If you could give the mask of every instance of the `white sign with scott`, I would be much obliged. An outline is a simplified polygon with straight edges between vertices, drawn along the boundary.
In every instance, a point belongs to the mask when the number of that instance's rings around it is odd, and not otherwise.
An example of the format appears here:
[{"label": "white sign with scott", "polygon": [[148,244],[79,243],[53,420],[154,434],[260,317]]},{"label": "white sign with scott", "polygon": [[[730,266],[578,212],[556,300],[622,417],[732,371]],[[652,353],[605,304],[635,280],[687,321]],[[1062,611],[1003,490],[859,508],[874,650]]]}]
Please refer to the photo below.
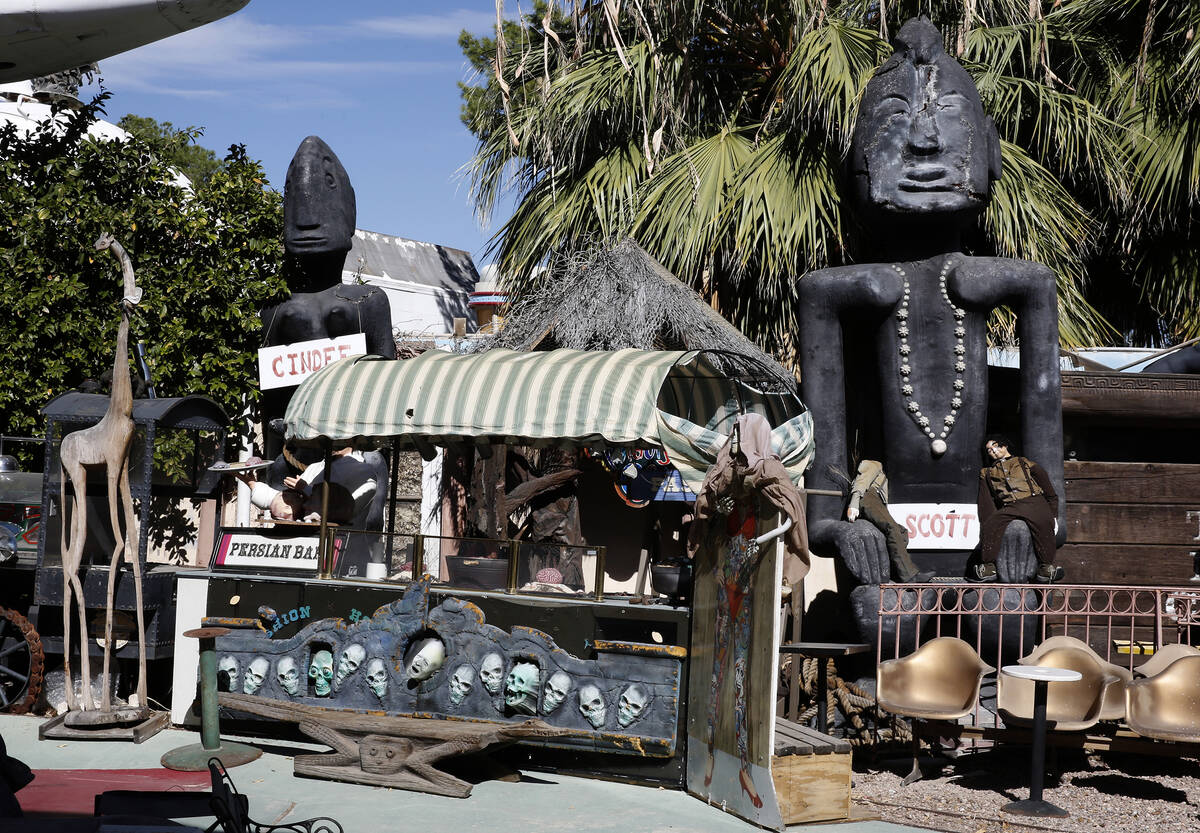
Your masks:
[{"label": "white sign with scott", "polygon": [[888,509],[893,518],[907,529],[909,537],[908,548],[915,550],[944,549],[965,550],[973,549],[979,541],[979,525],[977,507],[974,503],[890,503]]},{"label": "white sign with scott", "polygon": [[261,348],[258,353],[260,388],[266,390],[299,385],[309,376],[335,361],[351,356],[367,354],[365,333],[356,334],[328,339],[319,339]]}]

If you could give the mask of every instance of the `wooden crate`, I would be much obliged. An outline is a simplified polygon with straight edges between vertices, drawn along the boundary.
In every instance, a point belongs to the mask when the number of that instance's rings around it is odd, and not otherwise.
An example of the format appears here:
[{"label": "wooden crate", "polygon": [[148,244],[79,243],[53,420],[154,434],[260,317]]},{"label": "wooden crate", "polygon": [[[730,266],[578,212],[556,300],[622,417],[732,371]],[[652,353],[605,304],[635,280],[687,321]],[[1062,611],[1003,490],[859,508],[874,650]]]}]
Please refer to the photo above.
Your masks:
[{"label": "wooden crate", "polygon": [[783,823],[791,824],[848,819],[851,813],[851,747],[845,740],[834,738],[779,717],[775,725],[775,751],[771,764],[772,776]]}]

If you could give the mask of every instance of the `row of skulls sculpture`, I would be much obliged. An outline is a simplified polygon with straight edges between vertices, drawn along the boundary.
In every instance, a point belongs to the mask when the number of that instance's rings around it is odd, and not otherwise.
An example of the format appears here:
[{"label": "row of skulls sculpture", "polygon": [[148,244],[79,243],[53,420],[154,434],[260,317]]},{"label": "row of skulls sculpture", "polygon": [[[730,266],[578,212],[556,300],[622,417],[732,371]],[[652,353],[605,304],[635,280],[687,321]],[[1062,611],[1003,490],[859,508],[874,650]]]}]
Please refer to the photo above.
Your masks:
[{"label": "row of skulls sculpture", "polygon": [[[571,675],[561,670],[553,671],[542,684],[542,670],[532,661],[515,661],[506,676],[502,654],[494,652],[484,656],[477,671],[470,663],[458,664],[448,678],[447,693],[450,703],[457,707],[467,698],[478,680],[493,699],[495,707],[510,714],[538,715],[539,711],[544,715],[554,714],[569,697],[575,684]],[[367,660],[365,646],[353,641],[341,650],[335,667],[333,652],[324,646],[313,651],[307,672],[312,694],[318,697],[327,697],[358,671],[365,661],[365,683],[382,704],[387,693],[388,675],[385,661],[377,656]],[[445,645],[439,638],[425,637],[409,648],[405,672],[407,683],[418,684],[433,677],[446,663]],[[649,690],[639,683],[630,683],[621,691],[617,703],[617,723],[623,729],[644,716],[651,701]],[[608,706],[601,688],[593,683],[586,683],[577,689],[578,711],[594,729],[602,729],[607,721]],[[276,679],[281,689],[292,697],[300,695],[303,678],[300,666],[294,658],[285,655],[277,660],[275,668]],[[270,671],[270,659],[256,655],[247,665],[241,680],[242,693],[254,695],[261,689]],[[224,654],[218,661],[219,688],[229,691],[237,691],[240,670],[238,657]]]}]

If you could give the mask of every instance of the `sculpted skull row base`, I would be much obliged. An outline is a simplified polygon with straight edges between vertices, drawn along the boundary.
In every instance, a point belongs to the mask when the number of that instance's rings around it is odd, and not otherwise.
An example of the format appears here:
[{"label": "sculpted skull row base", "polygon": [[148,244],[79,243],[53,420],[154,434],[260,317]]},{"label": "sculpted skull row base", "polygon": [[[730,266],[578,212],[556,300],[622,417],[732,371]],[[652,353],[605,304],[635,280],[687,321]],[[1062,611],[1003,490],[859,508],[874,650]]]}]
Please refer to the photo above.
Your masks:
[{"label": "sculpted skull row base", "polygon": [[[542,683],[542,671],[533,661],[516,661],[505,677],[505,658],[494,652],[483,656],[477,677],[489,695],[499,698],[494,704],[512,714],[536,715],[540,712],[547,715],[556,712],[569,697],[573,684],[572,676],[557,669]],[[313,653],[307,672],[313,694],[318,697],[328,697],[356,673],[367,659],[365,646],[353,641],[341,650],[335,669],[333,652],[323,648]],[[445,644],[438,638],[424,638],[413,645],[405,670],[409,681],[420,682],[431,679],[446,663]],[[645,686],[633,682],[622,690],[616,704],[616,723],[625,729],[646,714],[651,698]],[[594,729],[602,729],[607,722],[608,705],[599,686],[588,682],[578,689],[578,711]],[[464,663],[457,666],[446,682],[448,697],[452,706],[459,707],[475,687],[476,672],[473,666]],[[296,659],[282,656],[276,664],[276,679],[280,688],[292,698],[300,694],[302,675]],[[381,657],[372,657],[366,663],[364,683],[382,704],[388,689],[387,663]],[[247,665],[240,689],[247,694],[256,694],[270,674],[270,660],[257,655]],[[225,655],[217,663],[223,690],[236,691],[241,667],[236,657]]]}]

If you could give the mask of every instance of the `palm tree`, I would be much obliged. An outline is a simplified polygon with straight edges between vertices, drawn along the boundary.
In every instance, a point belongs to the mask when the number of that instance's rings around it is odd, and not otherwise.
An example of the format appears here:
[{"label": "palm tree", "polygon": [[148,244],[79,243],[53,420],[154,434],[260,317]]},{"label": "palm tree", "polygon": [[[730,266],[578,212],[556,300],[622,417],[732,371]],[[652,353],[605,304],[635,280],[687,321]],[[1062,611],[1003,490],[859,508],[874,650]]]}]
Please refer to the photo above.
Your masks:
[{"label": "palm tree", "polygon": [[[1200,72],[1185,14],[1154,9],[1165,0],[1076,0],[1044,4],[1027,0],[784,0],[778,3],[652,0],[623,4],[581,0],[569,9],[539,5],[521,20],[505,22],[498,39],[461,38],[464,49],[488,81],[465,89],[464,119],[479,139],[478,151],[467,167],[478,212],[486,218],[506,189],[516,194],[517,208],[493,237],[492,252],[518,295],[550,255],[629,234],[763,347],[790,360],[795,329],[793,280],[810,270],[854,259],[852,221],[837,193],[841,167],[862,86],[889,51],[886,35],[916,13],[929,13],[973,77],[1003,136],[1004,172],[972,250],[1044,261],[1060,274],[1061,336],[1067,345],[1106,343],[1117,336],[1106,315],[1142,336],[1148,323],[1169,337],[1184,337],[1195,324],[1196,278],[1178,302],[1175,279],[1195,257],[1185,246],[1167,273],[1159,245],[1166,235],[1186,239],[1191,226],[1177,208],[1193,210],[1196,191],[1185,162],[1164,160],[1162,148],[1170,137],[1194,150],[1194,82],[1186,117],[1174,87]],[[1130,20],[1144,21],[1156,35],[1146,40]],[[1130,309],[1142,317],[1135,328],[1127,324]],[[998,317],[995,332],[1005,338],[1005,319]]]}]

